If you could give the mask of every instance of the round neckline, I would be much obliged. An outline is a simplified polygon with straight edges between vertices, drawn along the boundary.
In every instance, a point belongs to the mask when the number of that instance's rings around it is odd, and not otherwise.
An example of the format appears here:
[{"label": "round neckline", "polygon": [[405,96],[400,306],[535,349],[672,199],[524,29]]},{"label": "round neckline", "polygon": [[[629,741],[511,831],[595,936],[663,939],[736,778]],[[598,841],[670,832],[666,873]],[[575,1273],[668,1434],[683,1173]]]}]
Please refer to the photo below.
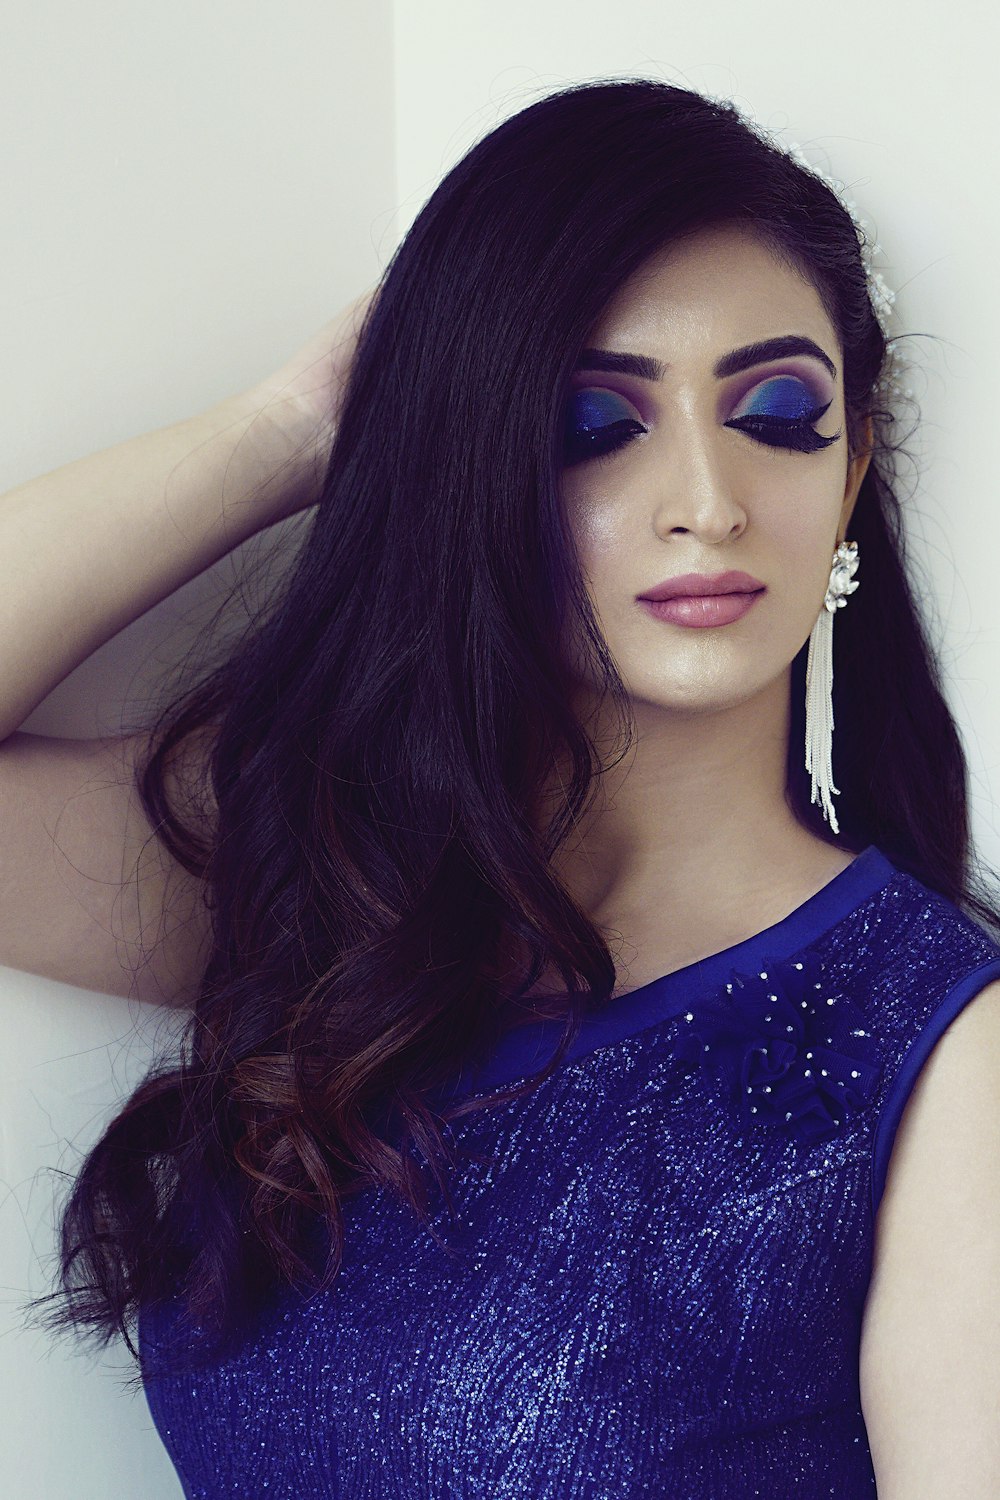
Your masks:
[{"label": "round neckline", "polygon": [[[693,999],[728,982],[734,970],[746,974],[758,971],[766,960],[777,962],[788,958],[813,942],[887,884],[899,872],[875,844],[870,844],[820,889],[778,921],[747,938],[610,999],[600,1012],[583,1017],[579,1034],[564,1056],[565,1063],[675,1016]],[[434,1093],[435,1100],[449,1100],[506,1086],[540,1070],[552,1055],[566,1028],[563,1019],[547,1018],[521,1025],[505,1033],[486,1062],[469,1061],[456,1076]]]}]

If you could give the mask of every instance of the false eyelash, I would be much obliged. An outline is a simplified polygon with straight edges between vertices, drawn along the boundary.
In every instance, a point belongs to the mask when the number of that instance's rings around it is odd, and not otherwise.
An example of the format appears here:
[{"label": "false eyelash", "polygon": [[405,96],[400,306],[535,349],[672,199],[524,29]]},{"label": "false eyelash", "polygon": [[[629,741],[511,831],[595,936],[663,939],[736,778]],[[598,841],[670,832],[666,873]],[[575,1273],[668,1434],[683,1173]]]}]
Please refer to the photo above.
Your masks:
[{"label": "false eyelash", "polygon": [[570,462],[574,463],[594,458],[599,459],[610,456],[635,436],[646,433],[648,429],[642,424],[633,419],[625,419],[592,431],[589,443],[580,434],[576,435]]},{"label": "false eyelash", "polygon": [[[802,418],[791,418],[750,416],[733,420],[723,425],[741,432],[762,445],[787,451],[817,452],[829,446],[840,438],[840,433],[827,437],[817,433],[812,425],[828,408],[824,407]],[[590,446],[578,447],[572,459],[572,463],[593,459],[598,461],[609,458],[635,436],[649,430],[631,418],[597,430],[593,435],[595,440]],[[771,441],[767,433],[783,432],[786,437],[786,441]]]},{"label": "false eyelash", "polygon": [[[827,437],[816,432],[812,423],[819,419],[828,408],[828,404],[801,418],[793,418],[749,416],[732,420],[723,425],[745,433],[749,437],[770,447],[796,451],[813,452],[820,451],[838,440],[840,433]],[[771,442],[765,434],[774,431],[785,432],[788,441]]]}]

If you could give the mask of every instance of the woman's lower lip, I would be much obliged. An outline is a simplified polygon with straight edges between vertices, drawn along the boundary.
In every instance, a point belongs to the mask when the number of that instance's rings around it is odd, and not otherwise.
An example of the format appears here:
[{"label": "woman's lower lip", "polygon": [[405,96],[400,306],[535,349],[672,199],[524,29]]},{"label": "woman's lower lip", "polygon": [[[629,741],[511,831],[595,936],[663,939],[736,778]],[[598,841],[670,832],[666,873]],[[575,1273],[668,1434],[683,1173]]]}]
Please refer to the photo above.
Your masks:
[{"label": "woman's lower lip", "polygon": [[697,628],[719,626],[731,623],[745,615],[765,590],[761,589],[753,592],[735,592],[711,596],[678,596],[660,601],[644,599],[639,600],[656,618],[672,623]]}]

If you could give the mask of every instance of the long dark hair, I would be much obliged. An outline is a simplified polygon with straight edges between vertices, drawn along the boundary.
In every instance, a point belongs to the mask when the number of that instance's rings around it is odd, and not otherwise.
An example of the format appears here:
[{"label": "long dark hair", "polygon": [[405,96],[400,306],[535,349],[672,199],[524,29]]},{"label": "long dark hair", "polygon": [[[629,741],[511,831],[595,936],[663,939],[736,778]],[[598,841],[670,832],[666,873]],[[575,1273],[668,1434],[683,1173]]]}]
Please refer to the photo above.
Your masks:
[{"label": "long dark hair", "polygon": [[[332,1284],[342,1260],[345,1198],[374,1185],[392,1190],[424,1217],[427,1186],[418,1156],[446,1192],[447,1147],[432,1091],[489,1050],[550,961],[566,984],[566,1034],[548,1069],[476,1107],[524,1093],[562,1059],[585,1014],[603,1005],[616,985],[615,963],[602,935],[552,872],[551,856],[591,802],[606,764],[570,708],[572,685],[560,647],[567,621],[586,648],[629,741],[629,701],[594,617],[558,498],[562,421],[569,374],[589,330],[624,279],[675,238],[712,226],[747,225],[814,284],[841,342],[849,449],[856,454],[871,417],[875,450],[850,523],[869,582],[838,617],[835,639],[836,766],[841,837],[835,841],[811,799],[802,755],[805,645],[794,660],[786,795],[802,825],[856,852],[870,843],[987,925],[998,921],[972,870],[965,757],[904,557],[894,415],[880,388],[888,347],[870,300],[856,229],[837,195],[723,104],[659,81],[613,78],[569,86],[529,105],[480,140],[438,186],[394,255],[363,327],[320,497],[290,568],[245,637],[158,716],[136,784],[158,838],[210,893],[214,942],[179,1055],[158,1060],[86,1157],[61,1216],[59,1308],[43,1321],[125,1341],[139,1306],[182,1288],[191,1317],[225,1349],[277,1280],[313,1291]],[[207,733],[214,818],[184,817],[168,790],[167,761]],[[555,755],[571,768],[563,802],[541,830],[535,815]],[[318,1269],[307,1248],[317,1222],[329,1232],[329,1258]]]}]

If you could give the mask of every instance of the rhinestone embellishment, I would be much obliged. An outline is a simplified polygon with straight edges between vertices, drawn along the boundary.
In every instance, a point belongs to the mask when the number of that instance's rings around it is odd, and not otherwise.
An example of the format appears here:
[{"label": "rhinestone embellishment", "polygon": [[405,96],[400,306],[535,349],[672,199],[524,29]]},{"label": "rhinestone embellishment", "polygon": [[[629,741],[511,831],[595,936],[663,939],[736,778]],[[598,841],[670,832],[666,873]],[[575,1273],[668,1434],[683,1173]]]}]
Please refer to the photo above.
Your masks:
[{"label": "rhinestone embellishment", "polygon": [[743,1126],[776,1124],[800,1143],[809,1145],[840,1133],[849,1115],[869,1103],[883,1071],[863,1015],[845,994],[830,989],[817,956],[807,952],[794,961],[766,960],[758,974],[745,975],[732,970],[729,981],[690,1006],[684,1014],[676,1055],[692,1066],[709,1069],[724,1086]]}]

